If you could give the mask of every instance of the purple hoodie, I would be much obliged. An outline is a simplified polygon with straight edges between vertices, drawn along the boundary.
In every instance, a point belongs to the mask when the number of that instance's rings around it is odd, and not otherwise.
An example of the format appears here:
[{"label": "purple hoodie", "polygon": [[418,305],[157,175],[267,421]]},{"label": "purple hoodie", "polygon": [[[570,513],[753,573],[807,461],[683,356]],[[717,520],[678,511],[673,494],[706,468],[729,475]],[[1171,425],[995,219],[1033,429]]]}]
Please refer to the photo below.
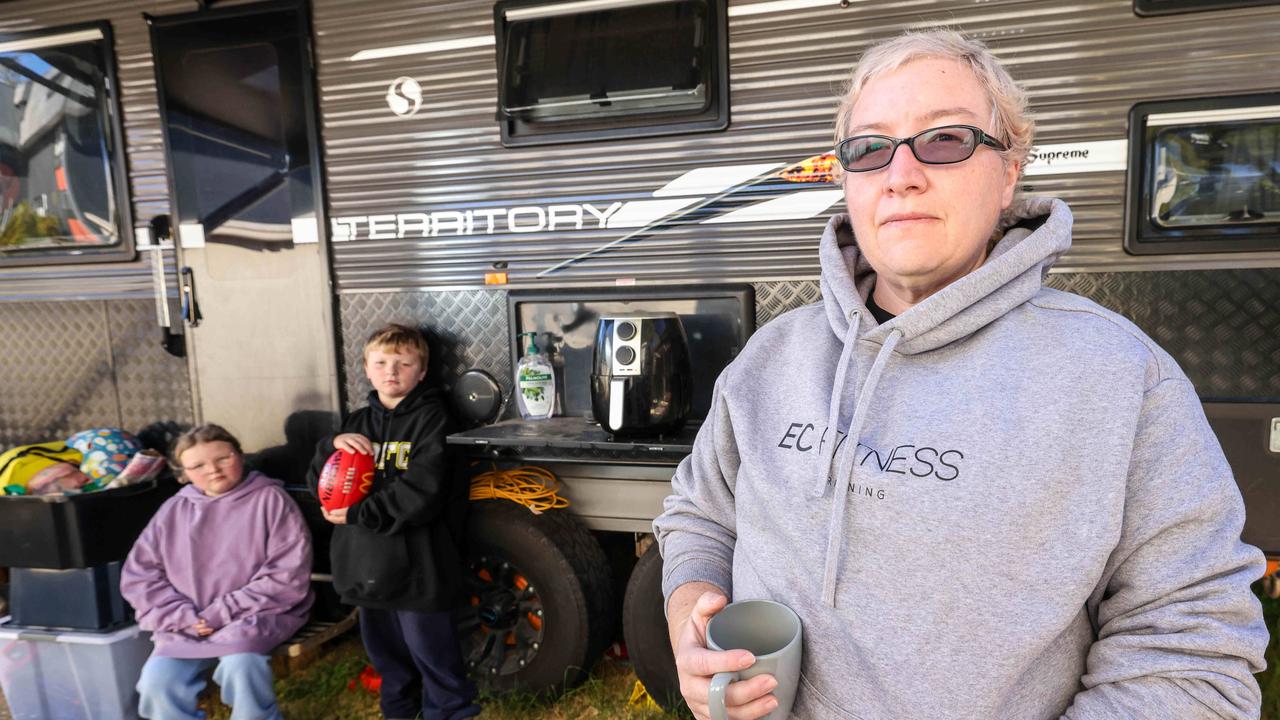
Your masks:
[{"label": "purple hoodie", "polygon": [[[312,601],[310,586],[311,541],[302,513],[277,480],[252,471],[241,484],[222,496],[210,497],[189,484],[161,507],[134,545],[122,569],[121,592],[135,609],[139,626],[154,633],[155,655],[178,658],[210,658],[245,652],[268,654],[305,624]],[[202,639],[190,629],[202,618],[216,631]]]}]

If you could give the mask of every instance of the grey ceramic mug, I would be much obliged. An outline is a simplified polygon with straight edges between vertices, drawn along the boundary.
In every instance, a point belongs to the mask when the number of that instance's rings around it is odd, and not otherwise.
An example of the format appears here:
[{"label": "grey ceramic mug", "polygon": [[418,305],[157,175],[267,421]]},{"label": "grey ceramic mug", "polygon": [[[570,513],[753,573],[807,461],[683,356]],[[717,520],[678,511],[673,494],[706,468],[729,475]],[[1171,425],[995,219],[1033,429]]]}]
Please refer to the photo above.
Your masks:
[{"label": "grey ceramic mug", "polygon": [[800,674],[802,639],[801,623],[797,614],[785,605],[770,600],[749,600],[729,604],[709,621],[706,641],[711,649],[718,651],[744,649],[749,651],[757,658],[751,666],[742,671],[718,673],[713,678],[710,686],[708,700],[712,720],[726,720],[725,691],[729,683],[763,674],[773,675],[778,684],[772,693],[778,701],[777,707],[765,720],[783,720],[789,716],[795,698]]}]

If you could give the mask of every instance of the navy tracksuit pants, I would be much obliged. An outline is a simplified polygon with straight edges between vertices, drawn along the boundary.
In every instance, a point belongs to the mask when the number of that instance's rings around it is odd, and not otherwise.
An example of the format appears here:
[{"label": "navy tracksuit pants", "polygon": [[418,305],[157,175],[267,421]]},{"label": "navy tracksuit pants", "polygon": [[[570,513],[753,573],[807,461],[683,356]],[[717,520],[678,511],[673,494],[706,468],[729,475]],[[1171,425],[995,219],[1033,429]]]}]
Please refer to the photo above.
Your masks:
[{"label": "navy tracksuit pants", "polygon": [[420,711],[424,720],[460,720],[478,715],[481,708],[475,703],[476,689],[466,676],[454,620],[450,612],[431,613],[360,608],[360,623],[363,642],[372,664],[382,678],[380,705],[385,718],[416,718]]}]

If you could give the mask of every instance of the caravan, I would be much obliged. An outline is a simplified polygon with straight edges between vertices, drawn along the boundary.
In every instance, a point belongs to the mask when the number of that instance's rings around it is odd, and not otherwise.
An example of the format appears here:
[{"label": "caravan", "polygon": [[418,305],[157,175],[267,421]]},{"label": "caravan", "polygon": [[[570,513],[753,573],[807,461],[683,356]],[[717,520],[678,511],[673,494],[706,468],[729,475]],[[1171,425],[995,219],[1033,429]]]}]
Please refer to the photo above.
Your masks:
[{"label": "caravan", "polygon": [[[1264,0],[906,1],[802,0],[458,0],[454,2],[87,0],[57,8],[36,0],[0,4],[0,447],[66,436],[81,427],[217,420],[296,481],[315,442],[369,390],[360,371],[361,340],[383,320],[418,322],[434,343],[432,371],[478,426],[453,440],[478,471],[530,463],[555,471],[571,504],[568,512],[528,513],[501,499],[478,500],[471,530],[474,577],[467,652],[474,671],[496,688],[551,689],[578,678],[614,637],[619,613],[637,673],[657,696],[675,691],[658,587],[660,564],[647,533],[696,427],[660,438],[613,440],[590,424],[589,373],[597,318],[635,311],[679,313],[689,336],[696,422],[717,374],[757,326],[819,297],[817,236],[843,198],[830,181],[831,117],[841,82],[863,47],[907,29],[955,26],[988,43],[1030,92],[1040,135],[1019,191],[1067,199],[1075,214],[1075,244],[1047,280],[1126,315],[1174,356],[1195,384],[1247,502],[1245,540],[1280,558],[1280,349],[1280,6]],[[559,415],[540,428],[485,422],[517,414],[509,398],[521,333],[534,332],[557,372]]]}]

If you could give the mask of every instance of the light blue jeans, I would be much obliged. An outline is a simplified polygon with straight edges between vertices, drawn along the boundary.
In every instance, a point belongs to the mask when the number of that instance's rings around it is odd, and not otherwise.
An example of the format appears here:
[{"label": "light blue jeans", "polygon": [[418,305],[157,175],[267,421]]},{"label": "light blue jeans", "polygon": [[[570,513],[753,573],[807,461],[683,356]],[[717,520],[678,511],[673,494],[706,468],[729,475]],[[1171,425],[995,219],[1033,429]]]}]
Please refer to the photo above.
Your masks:
[{"label": "light blue jeans", "polygon": [[232,708],[231,720],[281,720],[272,683],[273,679],[268,656],[250,653],[239,653],[218,658],[198,659],[180,659],[152,655],[144,664],[137,687],[140,696],[139,711],[141,717],[156,720],[202,720],[205,714],[197,709],[198,696],[206,684],[204,672],[216,663],[213,680],[221,689],[221,701]]}]

